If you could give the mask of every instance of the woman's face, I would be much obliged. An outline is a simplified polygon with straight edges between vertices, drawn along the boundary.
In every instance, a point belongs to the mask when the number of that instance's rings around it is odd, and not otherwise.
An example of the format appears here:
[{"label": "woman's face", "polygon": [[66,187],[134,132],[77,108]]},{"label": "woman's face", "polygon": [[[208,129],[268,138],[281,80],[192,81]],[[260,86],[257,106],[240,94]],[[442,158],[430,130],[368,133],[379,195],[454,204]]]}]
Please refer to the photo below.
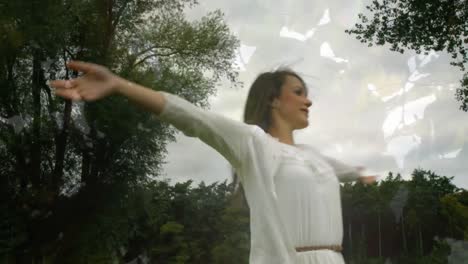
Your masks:
[{"label": "woman's face", "polygon": [[279,119],[274,121],[279,122],[286,122],[287,125],[293,129],[300,129],[304,128],[308,126],[308,108],[313,104],[307,97],[307,93],[305,88],[301,81],[297,78],[293,76],[287,75],[284,83],[281,89],[281,93],[279,98],[275,98],[273,102],[274,108],[274,118]]}]

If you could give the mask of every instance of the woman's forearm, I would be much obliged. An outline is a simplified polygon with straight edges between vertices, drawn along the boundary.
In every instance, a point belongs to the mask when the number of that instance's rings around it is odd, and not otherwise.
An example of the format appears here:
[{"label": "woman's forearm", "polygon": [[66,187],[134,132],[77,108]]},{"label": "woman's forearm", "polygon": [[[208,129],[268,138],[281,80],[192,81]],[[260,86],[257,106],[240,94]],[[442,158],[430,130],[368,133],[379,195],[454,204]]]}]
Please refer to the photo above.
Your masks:
[{"label": "woman's forearm", "polygon": [[165,106],[166,101],[164,97],[161,92],[155,91],[148,88],[135,83],[129,81],[120,77],[116,77],[117,79],[116,86],[116,90],[117,94],[127,97],[131,101],[137,105],[157,115],[161,113]]}]

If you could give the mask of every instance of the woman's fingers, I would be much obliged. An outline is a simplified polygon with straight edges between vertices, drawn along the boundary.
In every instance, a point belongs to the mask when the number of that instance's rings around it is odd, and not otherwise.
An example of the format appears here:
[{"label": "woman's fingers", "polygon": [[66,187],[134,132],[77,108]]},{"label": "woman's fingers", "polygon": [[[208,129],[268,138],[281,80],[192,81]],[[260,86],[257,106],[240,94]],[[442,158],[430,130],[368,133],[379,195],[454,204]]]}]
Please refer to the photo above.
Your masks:
[{"label": "woman's fingers", "polygon": [[67,63],[67,67],[76,71],[82,72],[86,73],[92,71],[96,66],[95,64],[79,61],[71,61]]},{"label": "woman's fingers", "polygon": [[78,91],[74,89],[66,89],[62,88],[60,89],[56,89],[55,91],[56,95],[57,95],[66,99],[72,100],[74,101],[78,101],[82,100],[82,98]]},{"label": "woman's fingers", "polygon": [[55,92],[55,94],[66,99],[69,99],[75,101],[82,100],[79,89],[77,89],[77,79],[73,79],[69,80],[54,80],[49,82],[49,85],[54,88]]},{"label": "woman's fingers", "polygon": [[51,87],[55,88],[55,92],[58,96],[75,101],[80,100],[90,101],[99,99],[111,93],[111,88],[107,87],[112,85],[112,74],[104,67],[96,64],[79,61],[71,61],[67,63],[67,67],[78,72],[83,72],[85,75],[69,80],[58,80],[50,81],[49,84]]},{"label": "woman's fingers", "polygon": [[360,177],[360,181],[365,184],[371,184],[376,182],[377,178],[376,174],[371,176],[362,176]]},{"label": "woman's fingers", "polygon": [[78,83],[78,77],[77,79],[63,80],[54,80],[49,82],[49,85],[57,89],[68,89],[77,87]]},{"label": "woman's fingers", "polygon": [[54,81],[50,81],[49,84],[51,86],[54,88],[59,89],[67,88],[68,84],[66,83],[70,81],[66,80],[52,80]]},{"label": "woman's fingers", "polygon": [[371,176],[367,176],[367,181],[369,184],[372,183],[376,182],[377,176],[373,175]]}]

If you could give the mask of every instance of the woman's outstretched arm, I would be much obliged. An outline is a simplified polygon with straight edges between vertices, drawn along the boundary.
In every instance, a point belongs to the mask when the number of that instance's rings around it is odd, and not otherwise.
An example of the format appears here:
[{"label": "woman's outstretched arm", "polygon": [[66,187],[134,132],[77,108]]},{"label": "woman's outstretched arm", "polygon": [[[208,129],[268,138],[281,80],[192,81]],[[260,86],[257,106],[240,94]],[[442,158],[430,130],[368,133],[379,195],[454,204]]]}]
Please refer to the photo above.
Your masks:
[{"label": "woman's outstretched arm", "polygon": [[59,80],[51,81],[50,85],[55,88],[55,93],[59,96],[76,101],[93,101],[101,99],[113,94],[118,94],[126,97],[134,103],[155,114],[158,118],[171,124],[188,136],[197,137],[223,155],[235,168],[239,168],[246,157],[248,141],[254,130],[253,126],[229,119],[220,115],[200,108],[177,96],[164,92],[158,92],[126,80],[114,74],[105,67],[90,63],[74,61],[67,64],[69,68],[84,73],[80,77],[70,80]]},{"label": "woman's outstretched arm", "polygon": [[377,181],[377,175],[363,175],[362,173],[366,168],[359,166],[351,166],[341,162],[333,158],[327,156],[323,156],[326,160],[332,167],[335,171],[338,178],[341,182],[346,182],[358,180],[364,184],[371,184]]},{"label": "woman's outstretched arm", "polygon": [[155,91],[131,82],[120,77],[114,74],[105,67],[91,63],[76,61],[72,61],[67,64],[67,67],[76,71],[84,73],[83,75],[75,79],[69,80],[59,80],[51,81],[50,85],[56,89],[55,91],[57,95],[75,101],[93,101],[101,99],[113,94],[119,94],[124,96],[145,109],[158,115],[161,113],[165,105],[165,99],[161,92]]}]

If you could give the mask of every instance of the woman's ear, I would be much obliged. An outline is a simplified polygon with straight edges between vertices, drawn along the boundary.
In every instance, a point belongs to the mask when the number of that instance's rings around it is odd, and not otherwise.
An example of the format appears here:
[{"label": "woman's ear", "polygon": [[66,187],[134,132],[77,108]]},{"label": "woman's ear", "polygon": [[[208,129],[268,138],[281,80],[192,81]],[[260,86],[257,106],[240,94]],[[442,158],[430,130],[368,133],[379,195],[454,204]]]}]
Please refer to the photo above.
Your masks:
[{"label": "woman's ear", "polygon": [[274,98],[271,104],[272,108],[278,108],[279,106],[279,100],[276,98]]}]

